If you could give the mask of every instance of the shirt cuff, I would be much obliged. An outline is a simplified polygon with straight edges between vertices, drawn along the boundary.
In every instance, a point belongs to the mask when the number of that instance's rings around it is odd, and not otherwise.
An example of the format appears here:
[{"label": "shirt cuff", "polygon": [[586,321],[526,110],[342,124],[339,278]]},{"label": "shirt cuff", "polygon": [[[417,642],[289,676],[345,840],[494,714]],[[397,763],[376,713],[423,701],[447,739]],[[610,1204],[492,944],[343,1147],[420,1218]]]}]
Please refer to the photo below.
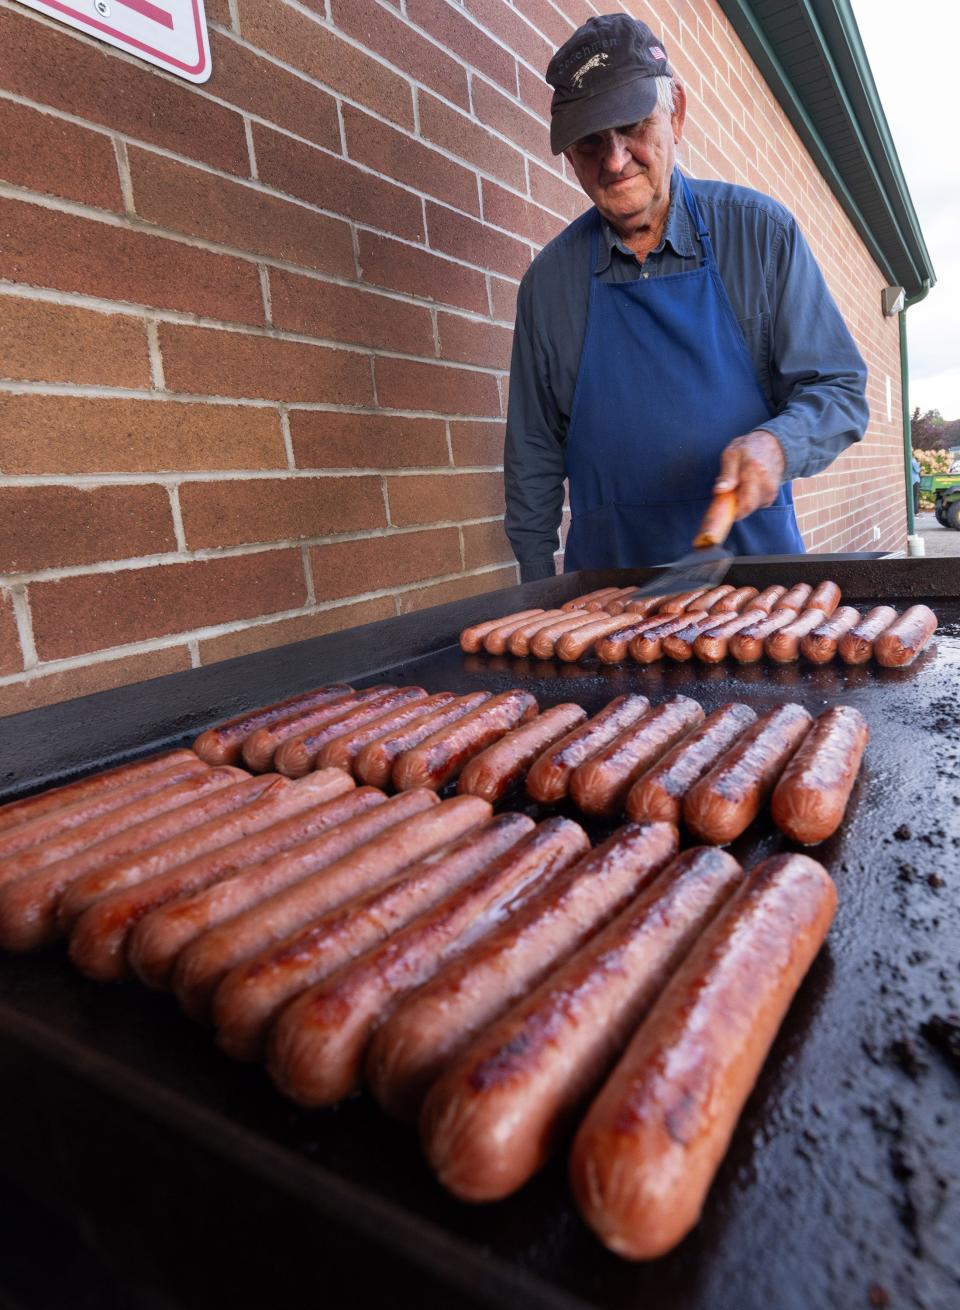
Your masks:
[{"label": "shirt cuff", "polygon": [[537,581],[556,575],[555,563],[552,556],[541,560],[528,562],[520,562],[520,575],[521,583],[525,583]]}]

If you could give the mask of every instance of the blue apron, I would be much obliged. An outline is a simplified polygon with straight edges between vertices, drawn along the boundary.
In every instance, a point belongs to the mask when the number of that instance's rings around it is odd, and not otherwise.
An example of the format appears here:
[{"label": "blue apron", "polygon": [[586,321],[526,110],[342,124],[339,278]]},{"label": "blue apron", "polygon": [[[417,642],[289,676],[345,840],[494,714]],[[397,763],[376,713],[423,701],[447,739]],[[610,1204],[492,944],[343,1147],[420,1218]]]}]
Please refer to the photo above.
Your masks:
[{"label": "blue apron", "polygon": [[[565,571],[664,564],[686,555],[712,495],[722,452],[730,440],[762,426],[772,415],[716,264],[712,244],[686,180],[680,176],[682,190],[702,248],[704,262],[694,270],[623,283],[605,283],[595,276],[601,218],[597,215],[591,240],[590,290],[585,334],[565,450],[572,516],[566,547]],[[772,507],[759,510],[734,526],[726,544],[738,555],[803,553],[805,549],[796,521],[790,484],[783,484]]]}]

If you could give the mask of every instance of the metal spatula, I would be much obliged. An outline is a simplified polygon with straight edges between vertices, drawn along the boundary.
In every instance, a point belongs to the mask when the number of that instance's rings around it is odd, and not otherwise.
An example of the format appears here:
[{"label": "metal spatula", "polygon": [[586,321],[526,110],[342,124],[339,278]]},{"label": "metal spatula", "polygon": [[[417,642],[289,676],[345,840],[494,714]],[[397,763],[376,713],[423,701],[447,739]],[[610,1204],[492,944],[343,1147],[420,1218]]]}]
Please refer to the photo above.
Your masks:
[{"label": "metal spatula", "polygon": [[736,491],[728,491],[715,494],[705,514],[698,533],[694,539],[692,552],[667,566],[648,583],[638,588],[633,599],[656,595],[671,595],[701,587],[714,588],[724,579],[733,557],[733,552],[722,547],[735,521],[736,507]]}]

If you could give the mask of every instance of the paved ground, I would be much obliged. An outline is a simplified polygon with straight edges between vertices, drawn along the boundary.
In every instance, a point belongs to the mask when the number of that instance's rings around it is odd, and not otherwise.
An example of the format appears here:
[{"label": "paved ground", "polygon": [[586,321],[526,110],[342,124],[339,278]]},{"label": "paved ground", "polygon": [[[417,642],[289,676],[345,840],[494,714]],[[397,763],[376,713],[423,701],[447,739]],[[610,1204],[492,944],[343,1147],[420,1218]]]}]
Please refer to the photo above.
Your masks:
[{"label": "paved ground", "polygon": [[960,556],[960,531],[945,528],[937,522],[932,511],[924,511],[916,516],[917,530],[924,539],[926,557],[941,557]]}]

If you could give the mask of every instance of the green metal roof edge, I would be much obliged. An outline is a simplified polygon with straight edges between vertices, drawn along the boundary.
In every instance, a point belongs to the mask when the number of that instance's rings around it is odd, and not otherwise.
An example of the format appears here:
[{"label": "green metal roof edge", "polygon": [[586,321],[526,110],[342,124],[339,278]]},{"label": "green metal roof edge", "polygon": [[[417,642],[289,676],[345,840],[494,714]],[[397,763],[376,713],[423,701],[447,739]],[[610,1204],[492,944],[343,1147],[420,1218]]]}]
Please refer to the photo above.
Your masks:
[{"label": "green metal roof edge", "polygon": [[837,91],[852,138],[858,143],[881,202],[896,234],[896,241],[879,239],[823,139],[803,99],[802,92],[791,80],[749,0],[718,0],[725,13],[879,267],[890,283],[903,286],[912,297],[937,280],[848,0],[794,0],[797,15],[803,19],[826,64]]}]

